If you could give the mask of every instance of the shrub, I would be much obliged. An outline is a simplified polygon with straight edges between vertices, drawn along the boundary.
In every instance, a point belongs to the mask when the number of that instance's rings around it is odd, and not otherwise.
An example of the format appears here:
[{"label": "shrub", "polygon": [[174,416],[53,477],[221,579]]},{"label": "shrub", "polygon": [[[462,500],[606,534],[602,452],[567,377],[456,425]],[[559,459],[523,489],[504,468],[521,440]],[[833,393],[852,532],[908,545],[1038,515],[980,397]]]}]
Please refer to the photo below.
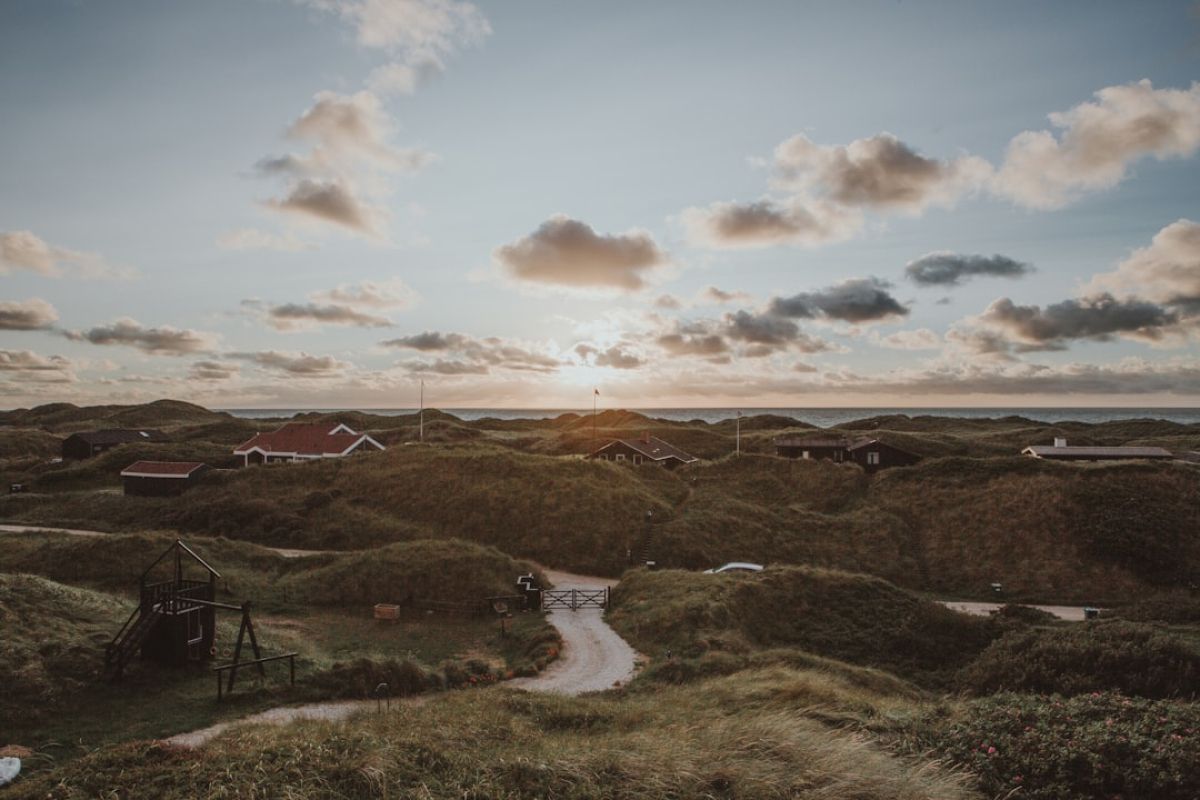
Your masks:
[{"label": "shrub", "polygon": [[1108,692],[1068,698],[1002,694],[969,703],[954,715],[933,714],[918,720],[902,743],[903,750],[925,754],[929,751],[977,775],[979,789],[988,797],[1018,796],[1032,800],[1096,800],[1100,798],[1144,798],[1148,800],[1195,800],[1200,760],[1200,706],[1181,702],[1135,699]]},{"label": "shrub", "polygon": [[1188,647],[1178,638],[1144,625],[1116,621],[1085,624],[1049,630],[1037,629],[1011,632],[993,643],[959,675],[960,685],[971,692],[982,694],[1006,690],[1075,695],[1093,691],[1116,690],[1129,694],[1153,698],[1195,696],[1200,678],[1200,655]]}]

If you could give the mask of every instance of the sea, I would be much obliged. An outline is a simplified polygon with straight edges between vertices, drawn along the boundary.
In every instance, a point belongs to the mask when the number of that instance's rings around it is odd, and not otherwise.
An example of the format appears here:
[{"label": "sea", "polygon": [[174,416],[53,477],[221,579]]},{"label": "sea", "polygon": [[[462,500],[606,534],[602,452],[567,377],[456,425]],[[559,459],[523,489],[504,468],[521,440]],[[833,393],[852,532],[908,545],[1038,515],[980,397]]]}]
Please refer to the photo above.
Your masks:
[{"label": "sea", "polygon": [[[887,415],[930,416],[982,419],[1016,416],[1053,424],[1070,421],[1093,423],[1132,419],[1155,419],[1187,424],[1200,424],[1200,406],[1194,407],[1016,407],[966,408],[962,407],[792,408],[636,408],[626,409],[652,417],[676,421],[700,420],[711,423],[735,418],[739,412],[744,416],[765,415],[786,416],[823,428],[870,417]],[[507,420],[526,419],[551,419],[565,413],[591,414],[591,409],[544,409],[447,408],[439,410],[469,421],[487,418]],[[353,411],[390,416],[416,413],[416,408],[377,409],[316,408],[302,409],[222,409],[236,416],[250,419],[287,418],[300,413]]]}]

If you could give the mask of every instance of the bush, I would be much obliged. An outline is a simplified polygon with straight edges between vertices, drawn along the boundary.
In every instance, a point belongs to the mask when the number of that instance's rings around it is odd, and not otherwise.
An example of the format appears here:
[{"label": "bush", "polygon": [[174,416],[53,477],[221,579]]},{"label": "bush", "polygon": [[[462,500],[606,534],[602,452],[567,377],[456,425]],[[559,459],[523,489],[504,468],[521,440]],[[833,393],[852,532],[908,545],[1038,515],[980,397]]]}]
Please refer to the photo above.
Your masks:
[{"label": "bush", "polygon": [[1005,694],[971,702],[951,717],[935,714],[919,720],[901,748],[922,755],[930,751],[975,774],[981,791],[988,797],[1018,796],[1032,800],[1096,800],[1100,798],[1143,798],[1147,800],[1195,800],[1200,778],[1200,706],[1180,702],[1133,699],[1114,693],[1094,693],[1068,699]]},{"label": "bush", "polygon": [[1167,595],[1147,599],[1109,612],[1105,615],[1132,621],[1148,622],[1156,621],[1174,624],[1189,624],[1200,623],[1200,597],[1184,595]]},{"label": "bush", "polygon": [[1011,632],[993,643],[960,674],[960,686],[969,691],[982,694],[1008,690],[1073,695],[1096,691],[1111,690],[1152,698],[1195,696],[1200,685],[1200,655],[1175,637],[1144,625],[1122,622],[1098,622],[1051,630],[1037,629]]},{"label": "bush", "polygon": [[355,699],[374,697],[376,688],[381,684],[387,684],[388,690],[383,696],[397,697],[418,694],[425,691],[440,688],[440,682],[436,676],[427,673],[414,661],[392,659],[377,662],[366,658],[360,658],[351,662],[334,664],[331,668],[313,674],[304,679],[304,684],[320,690],[321,697]]}]

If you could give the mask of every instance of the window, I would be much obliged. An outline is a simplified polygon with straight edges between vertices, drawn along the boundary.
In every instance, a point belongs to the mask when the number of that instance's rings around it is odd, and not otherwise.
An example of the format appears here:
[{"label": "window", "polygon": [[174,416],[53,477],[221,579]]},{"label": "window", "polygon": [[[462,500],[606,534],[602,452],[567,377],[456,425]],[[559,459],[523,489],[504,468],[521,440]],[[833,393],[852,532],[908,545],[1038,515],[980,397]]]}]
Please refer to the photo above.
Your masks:
[{"label": "window", "polygon": [[606,452],[605,454],[601,454],[600,457],[603,460],[607,461],[609,460],[609,456]]},{"label": "window", "polygon": [[642,462],[642,455],[635,454],[632,459],[635,465],[640,465]]},{"label": "window", "polygon": [[810,458],[810,451],[806,450],[805,449],[802,453],[802,459],[807,460],[811,459]]},{"label": "window", "polygon": [[880,465],[880,453],[877,451],[869,451],[867,454],[867,465]]},{"label": "window", "polygon": [[615,457],[616,461],[624,461],[625,459],[625,455],[623,454],[617,454]]}]

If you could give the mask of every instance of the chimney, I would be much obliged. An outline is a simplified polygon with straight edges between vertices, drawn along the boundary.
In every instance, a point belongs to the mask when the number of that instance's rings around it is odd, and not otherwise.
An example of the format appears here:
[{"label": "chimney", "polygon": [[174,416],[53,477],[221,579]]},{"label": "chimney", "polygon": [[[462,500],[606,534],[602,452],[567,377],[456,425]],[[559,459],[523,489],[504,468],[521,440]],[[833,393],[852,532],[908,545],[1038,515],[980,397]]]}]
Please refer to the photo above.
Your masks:
[{"label": "chimney", "polygon": [[1063,447],[1067,447],[1067,438],[1057,437],[1054,440],[1054,447],[1059,448]]},{"label": "chimney", "polygon": [[642,439],[643,443],[649,444],[650,440],[650,435],[648,431],[643,431],[641,439]]}]

